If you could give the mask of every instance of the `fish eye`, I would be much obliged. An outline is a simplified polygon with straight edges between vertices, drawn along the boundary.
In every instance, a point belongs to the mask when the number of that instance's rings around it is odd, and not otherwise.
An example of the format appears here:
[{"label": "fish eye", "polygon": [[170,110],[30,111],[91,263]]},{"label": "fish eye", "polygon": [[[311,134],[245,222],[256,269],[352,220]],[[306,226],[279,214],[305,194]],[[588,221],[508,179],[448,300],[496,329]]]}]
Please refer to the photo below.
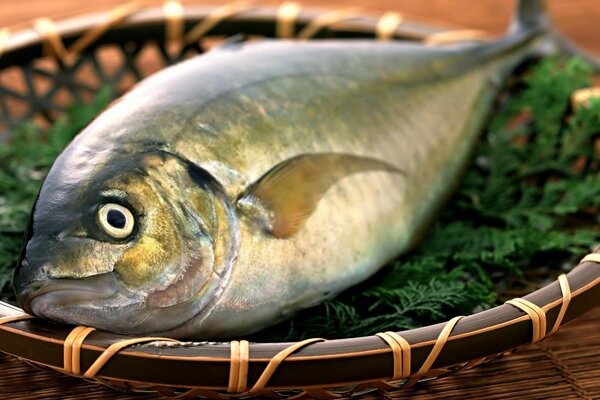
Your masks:
[{"label": "fish eye", "polygon": [[132,212],[127,208],[119,204],[110,203],[101,206],[98,211],[98,220],[100,225],[107,234],[117,239],[122,239],[128,236],[133,232],[135,221]]}]

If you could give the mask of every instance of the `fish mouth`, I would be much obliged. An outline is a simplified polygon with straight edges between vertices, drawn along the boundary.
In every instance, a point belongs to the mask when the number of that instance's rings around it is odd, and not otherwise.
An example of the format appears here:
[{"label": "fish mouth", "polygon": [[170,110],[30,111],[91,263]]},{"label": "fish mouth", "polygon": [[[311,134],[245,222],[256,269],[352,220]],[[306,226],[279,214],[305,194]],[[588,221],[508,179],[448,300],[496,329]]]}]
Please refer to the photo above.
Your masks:
[{"label": "fish mouth", "polygon": [[33,282],[18,294],[18,298],[19,302],[25,311],[31,314],[56,321],[63,322],[70,322],[59,312],[62,307],[75,305],[79,303],[109,298],[117,292],[118,286],[114,273],[105,273],[94,276],[80,279],[49,279]]}]

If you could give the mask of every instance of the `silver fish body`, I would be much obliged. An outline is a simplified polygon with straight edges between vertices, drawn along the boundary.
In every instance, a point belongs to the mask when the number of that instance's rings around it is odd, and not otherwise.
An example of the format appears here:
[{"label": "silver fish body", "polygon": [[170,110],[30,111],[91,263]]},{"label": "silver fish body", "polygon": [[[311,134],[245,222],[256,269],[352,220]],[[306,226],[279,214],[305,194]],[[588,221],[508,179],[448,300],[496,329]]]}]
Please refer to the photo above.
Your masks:
[{"label": "silver fish body", "polygon": [[536,19],[524,20],[522,25],[498,41],[435,47],[404,43],[378,43],[367,41],[280,42],[270,41],[226,46],[165,70],[144,81],[97,118],[58,158],[43,186],[35,207],[21,264],[14,277],[18,299],[26,310],[50,319],[88,325],[120,333],[168,335],[174,337],[216,338],[248,334],[270,325],[368,278],[387,262],[414,245],[459,178],[489,112],[501,80],[536,47],[543,32]]}]

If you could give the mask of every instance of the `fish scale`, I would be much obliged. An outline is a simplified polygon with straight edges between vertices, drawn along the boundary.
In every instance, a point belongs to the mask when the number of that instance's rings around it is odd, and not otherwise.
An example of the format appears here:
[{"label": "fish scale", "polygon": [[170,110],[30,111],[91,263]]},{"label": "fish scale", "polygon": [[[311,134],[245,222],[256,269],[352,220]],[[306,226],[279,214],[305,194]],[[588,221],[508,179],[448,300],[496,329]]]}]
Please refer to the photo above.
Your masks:
[{"label": "fish scale", "polygon": [[[493,92],[484,73],[478,72],[437,84],[425,90],[420,87],[391,89],[388,96],[376,95],[370,103],[382,118],[366,118],[366,125],[371,125],[369,132],[357,128],[351,124],[346,124],[347,133],[355,137],[356,141],[339,143],[332,149],[328,147],[327,135],[320,135],[323,144],[313,142],[303,149],[297,142],[294,151],[308,153],[321,146],[329,150],[354,153],[370,148],[367,155],[397,163],[405,174],[391,177],[388,173],[376,171],[346,178],[326,193],[302,231],[289,240],[267,239],[256,243],[252,234],[242,234],[239,260],[246,258],[245,249],[255,258],[243,268],[236,268],[231,275],[231,284],[221,296],[223,306],[217,304],[212,316],[201,323],[214,331],[208,331],[208,336],[219,336],[221,331],[233,331],[233,327],[227,325],[227,321],[238,321],[249,316],[256,322],[257,315],[249,311],[259,303],[264,319],[271,321],[286,317],[280,313],[298,303],[313,304],[333,296],[349,286],[364,280],[401,251],[405,251],[413,242],[416,231],[440,205],[440,200],[448,189],[448,181],[456,179],[484,119],[484,115],[471,127],[466,126],[464,114],[475,109],[475,101],[482,99],[482,91]],[[441,118],[427,118],[425,110],[444,109],[443,123],[433,132],[429,131],[432,122],[438,122]],[[322,125],[313,126],[314,131],[331,132],[330,119],[324,119]],[[297,260],[303,260],[301,270],[295,271]],[[350,115],[359,111],[351,106],[347,111]],[[481,101],[489,103],[492,97],[488,95]],[[279,290],[282,284],[288,288],[284,293]],[[459,97],[461,102],[451,101]],[[267,305],[264,299],[272,299]]]},{"label": "fish scale", "polygon": [[[264,41],[222,46],[204,55],[166,69],[145,80],[91,123],[58,158],[44,183],[34,210],[21,265],[16,272],[15,287],[20,304],[28,311],[49,319],[87,325],[120,333],[208,339],[248,334],[273,324],[365,280],[393,258],[409,250],[418,241],[458,181],[499,89],[498,84],[516,65],[538,48],[548,29],[540,1],[520,2],[515,25],[506,36],[487,43],[470,42],[438,47],[398,42],[348,41]],[[101,209],[116,211],[126,223],[117,227],[102,219]]]}]

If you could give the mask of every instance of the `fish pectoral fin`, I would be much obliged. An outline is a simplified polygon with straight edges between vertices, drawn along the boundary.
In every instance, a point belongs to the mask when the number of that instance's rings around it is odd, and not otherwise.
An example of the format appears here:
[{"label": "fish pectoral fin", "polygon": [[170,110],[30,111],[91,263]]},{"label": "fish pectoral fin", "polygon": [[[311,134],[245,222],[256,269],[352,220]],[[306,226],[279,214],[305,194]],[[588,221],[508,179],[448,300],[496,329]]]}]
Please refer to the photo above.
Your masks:
[{"label": "fish pectoral fin", "polygon": [[292,236],[299,231],[316,208],[321,198],[338,180],[355,173],[378,170],[387,171],[394,173],[403,173],[400,169],[386,162],[372,158],[338,153],[318,153],[295,156],[276,165],[238,197],[237,204],[239,210],[269,233],[278,238],[286,238]]}]

